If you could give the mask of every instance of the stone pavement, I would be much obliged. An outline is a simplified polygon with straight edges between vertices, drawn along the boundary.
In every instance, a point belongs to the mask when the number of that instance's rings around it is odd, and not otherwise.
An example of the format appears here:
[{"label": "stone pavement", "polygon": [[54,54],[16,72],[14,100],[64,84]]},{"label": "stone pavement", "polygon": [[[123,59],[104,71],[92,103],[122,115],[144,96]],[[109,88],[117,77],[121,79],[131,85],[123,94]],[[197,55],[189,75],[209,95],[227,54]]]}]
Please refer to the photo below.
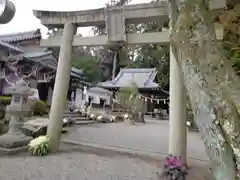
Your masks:
[{"label": "stone pavement", "polygon": [[[109,148],[121,148],[147,152],[149,153],[162,154],[168,154],[168,121],[147,121],[147,124],[139,124],[131,126],[123,123],[103,124],[94,124],[86,126],[81,126],[73,127],[68,134],[64,135],[62,139],[65,140],[69,140],[82,143],[90,143],[96,145],[106,146]],[[188,132],[188,157],[200,160],[208,160],[205,150],[204,145],[200,137],[199,133],[193,132]]]}]

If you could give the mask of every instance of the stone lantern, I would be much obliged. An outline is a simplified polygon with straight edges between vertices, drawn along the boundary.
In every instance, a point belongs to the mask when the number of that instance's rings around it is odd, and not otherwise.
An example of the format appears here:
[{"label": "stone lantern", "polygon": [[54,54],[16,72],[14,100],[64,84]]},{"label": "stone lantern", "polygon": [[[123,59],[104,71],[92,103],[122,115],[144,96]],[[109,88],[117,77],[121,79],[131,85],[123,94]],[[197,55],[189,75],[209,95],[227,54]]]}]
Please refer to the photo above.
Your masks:
[{"label": "stone lantern", "polygon": [[31,111],[29,106],[28,105],[28,96],[33,94],[28,86],[24,81],[25,80],[21,80],[16,83],[16,85],[10,88],[9,89],[9,93],[12,94],[12,99],[11,104],[7,107],[6,112],[10,117],[11,118],[9,124],[9,131],[5,134],[1,136],[0,137],[0,147],[6,148],[9,149],[21,147],[25,146],[29,143],[32,138],[24,135],[21,129],[22,126],[24,122],[24,117]]}]

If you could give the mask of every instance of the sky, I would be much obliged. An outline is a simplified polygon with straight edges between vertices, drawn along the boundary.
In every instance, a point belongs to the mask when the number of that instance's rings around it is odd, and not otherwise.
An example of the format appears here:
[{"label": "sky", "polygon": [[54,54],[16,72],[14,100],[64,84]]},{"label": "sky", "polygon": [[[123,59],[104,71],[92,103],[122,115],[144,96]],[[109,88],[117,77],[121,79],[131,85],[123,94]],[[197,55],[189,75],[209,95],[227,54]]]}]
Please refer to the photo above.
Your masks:
[{"label": "sky", "polygon": [[[40,24],[40,20],[39,20],[34,16],[33,15],[32,11],[33,9],[42,10],[62,11],[71,10],[82,10],[100,8],[104,6],[109,0],[55,0],[10,0],[15,4],[16,8],[16,12],[15,16],[11,22],[5,25],[0,25],[0,34],[7,34],[11,33],[28,31],[35,30],[39,28],[40,28],[43,35],[44,37],[47,32],[47,28],[46,28]],[[90,34],[90,28],[82,28],[77,31],[80,33],[84,36],[86,36]],[[143,3],[150,2],[150,0],[132,0],[131,4]]]}]

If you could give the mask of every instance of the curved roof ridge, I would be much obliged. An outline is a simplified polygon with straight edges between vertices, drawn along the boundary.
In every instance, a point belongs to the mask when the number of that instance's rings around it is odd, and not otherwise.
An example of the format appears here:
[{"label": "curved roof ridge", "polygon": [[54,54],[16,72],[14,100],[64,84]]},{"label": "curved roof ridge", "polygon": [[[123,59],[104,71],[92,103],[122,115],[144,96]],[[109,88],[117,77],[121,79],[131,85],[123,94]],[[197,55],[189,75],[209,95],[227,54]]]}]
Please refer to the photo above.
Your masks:
[{"label": "curved roof ridge", "polygon": [[41,33],[40,29],[35,30],[22,32],[18,32],[14,33],[4,34],[0,35],[0,41],[9,42],[9,43],[12,42],[27,40],[37,38],[41,38]]},{"label": "curved roof ridge", "polygon": [[24,52],[21,48],[17,47],[5,42],[1,41],[0,42],[0,46],[3,47],[8,48],[15,51],[22,53]]},{"label": "curved roof ridge", "polygon": [[138,76],[133,79],[139,88],[155,88],[159,86],[157,83],[153,82],[154,78],[155,78],[157,73],[156,68],[122,68],[116,77],[113,81],[109,81],[101,82],[98,84],[102,87],[125,87],[129,86],[129,76],[133,75],[134,76]]}]

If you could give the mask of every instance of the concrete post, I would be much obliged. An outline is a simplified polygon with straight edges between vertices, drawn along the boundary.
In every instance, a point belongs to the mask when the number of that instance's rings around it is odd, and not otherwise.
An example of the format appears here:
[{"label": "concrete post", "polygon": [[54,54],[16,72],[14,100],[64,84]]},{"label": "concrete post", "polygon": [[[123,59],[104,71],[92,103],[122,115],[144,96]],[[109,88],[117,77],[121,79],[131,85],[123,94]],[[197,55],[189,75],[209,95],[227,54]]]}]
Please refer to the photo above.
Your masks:
[{"label": "concrete post", "polygon": [[181,156],[183,161],[186,163],[187,145],[187,137],[186,116],[187,112],[186,101],[186,93],[181,72],[175,57],[172,52],[172,50],[170,47],[170,107],[169,112],[170,116],[169,123],[169,153],[173,155],[180,156]]},{"label": "concrete post", "polygon": [[54,152],[58,151],[59,144],[61,135],[63,116],[64,112],[66,108],[66,101],[68,90],[70,77],[71,67],[72,45],[73,38],[76,32],[76,26],[73,24],[65,24],[64,27],[61,46],[60,51],[56,75],[54,89],[52,99],[52,104],[50,112],[49,120],[49,124],[47,132],[47,134],[50,140],[50,148],[51,152]]}]

